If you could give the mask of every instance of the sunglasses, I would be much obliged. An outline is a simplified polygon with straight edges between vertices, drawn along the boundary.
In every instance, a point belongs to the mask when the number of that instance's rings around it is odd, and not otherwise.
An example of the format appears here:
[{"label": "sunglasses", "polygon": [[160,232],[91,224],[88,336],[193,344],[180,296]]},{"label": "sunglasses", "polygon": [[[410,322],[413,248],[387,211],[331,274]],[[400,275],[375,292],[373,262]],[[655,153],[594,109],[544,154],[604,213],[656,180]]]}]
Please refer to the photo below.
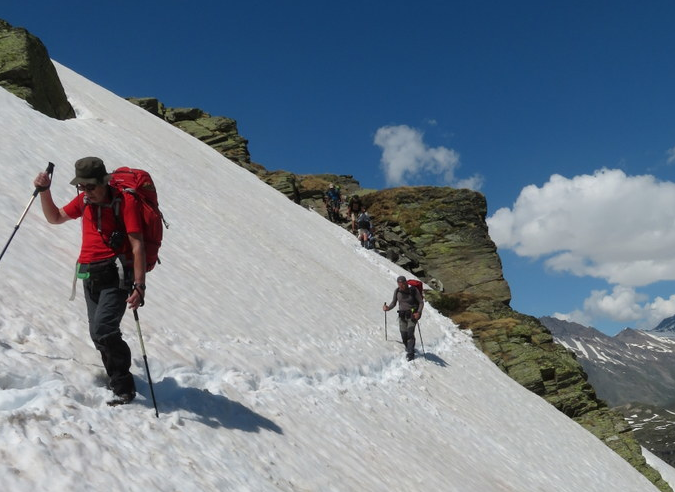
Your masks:
[{"label": "sunglasses", "polygon": [[77,189],[80,191],[92,191],[99,185],[93,184],[89,184],[79,183],[81,184],[77,184]]}]

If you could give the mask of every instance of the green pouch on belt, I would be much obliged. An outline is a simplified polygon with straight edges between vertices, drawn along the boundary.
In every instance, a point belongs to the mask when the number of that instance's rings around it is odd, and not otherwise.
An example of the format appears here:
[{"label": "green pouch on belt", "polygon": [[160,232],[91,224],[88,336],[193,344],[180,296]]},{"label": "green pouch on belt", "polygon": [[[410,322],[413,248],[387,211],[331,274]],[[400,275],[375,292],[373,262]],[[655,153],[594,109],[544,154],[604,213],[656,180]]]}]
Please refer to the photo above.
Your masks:
[{"label": "green pouch on belt", "polygon": [[89,268],[90,264],[83,264],[77,263],[77,268],[76,270],[78,279],[88,279],[90,276]]}]

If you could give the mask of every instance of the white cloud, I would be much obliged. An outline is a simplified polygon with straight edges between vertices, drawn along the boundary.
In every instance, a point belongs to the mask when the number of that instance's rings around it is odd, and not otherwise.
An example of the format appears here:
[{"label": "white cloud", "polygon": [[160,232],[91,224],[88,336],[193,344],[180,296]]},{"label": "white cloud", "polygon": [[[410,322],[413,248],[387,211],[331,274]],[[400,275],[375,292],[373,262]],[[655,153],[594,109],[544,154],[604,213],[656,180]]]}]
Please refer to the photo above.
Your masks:
[{"label": "white cloud", "polygon": [[652,302],[647,302],[648,296],[638,292],[633,288],[621,286],[615,286],[610,294],[607,290],[594,290],[584,302],[583,309],[573,311],[569,313],[556,313],[552,316],[562,320],[571,321],[587,326],[594,326],[593,320],[609,319],[615,322],[620,322],[641,329],[651,329],[657,326],[662,320],[675,314],[675,294],[666,299],[657,296]]},{"label": "white cloud", "polygon": [[610,283],[625,286],[643,286],[662,280],[675,280],[675,183],[661,182],[649,175],[629,176],[619,170],[602,169],[591,175],[581,175],[570,179],[555,174],[541,188],[531,184],[523,189],[512,209],[502,208],[487,220],[491,237],[500,248],[510,249],[522,257],[545,258],[545,265],[553,270],[568,272],[578,276],[588,276],[605,279]]},{"label": "white cloud", "polygon": [[674,147],[667,150],[666,153],[668,157],[667,159],[667,163],[670,164],[674,162],[675,162],[675,147]]},{"label": "white cloud", "polygon": [[661,297],[657,297],[650,303],[645,306],[645,311],[644,315],[646,328],[654,328],[665,318],[675,315],[675,295],[671,295],[667,300]]},{"label": "white cloud", "polygon": [[430,148],[424,143],[422,132],[406,125],[380,127],[377,131],[374,138],[374,143],[382,149],[381,164],[385,174],[385,178],[388,186],[399,186],[409,184],[414,180],[422,180],[429,175],[440,176],[444,184],[455,187],[469,188],[477,190],[482,186],[483,178],[477,175],[468,179],[456,180],[455,171],[459,166],[460,157],[456,151],[443,147]]},{"label": "white cloud", "polygon": [[578,323],[584,326],[592,326],[592,318],[582,311],[576,310],[569,313],[557,313],[552,314],[552,317],[565,321]]},{"label": "white cloud", "polygon": [[633,322],[641,319],[644,314],[644,307],[639,304],[647,299],[645,295],[638,293],[633,288],[621,286],[615,286],[609,295],[606,290],[596,290],[592,291],[590,296],[584,302],[584,312],[588,314],[591,318],[606,318],[620,322]]}]

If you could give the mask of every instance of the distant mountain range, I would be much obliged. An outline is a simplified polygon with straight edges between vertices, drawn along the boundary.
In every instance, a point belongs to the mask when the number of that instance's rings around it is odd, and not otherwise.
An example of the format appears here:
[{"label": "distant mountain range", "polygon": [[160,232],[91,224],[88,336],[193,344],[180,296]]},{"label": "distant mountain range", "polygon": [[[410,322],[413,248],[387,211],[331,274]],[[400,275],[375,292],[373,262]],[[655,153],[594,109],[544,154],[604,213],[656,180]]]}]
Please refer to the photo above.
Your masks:
[{"label": "distant mountain range", "polygon": [[642,331],[626,328],[612,338],[593,328],[548,317],[540,318],[540,322],[550,330],[556,342],[563,345],[575,353],[599,397],[624,415],[631,427],[637,442],[670,465],[675,467],[675,316],[663,320],[654,330]]},{"label": "distant mountain range", "polygon": [[616,407],[637,402],[664,408],[675,407],[675,316],[664,320],[653,330],[643,331],[626,328],[612,338],[593,328],[549,317],[540,318],[541,323],[551,331],[556,341],[575,353],[578,360],[588,375],[588,380],[594,387],[599,397],[604,400],[612,407]]},{"label": "distant mountain range", "polygon": [[661,336],[675,337],[675,315],[665,319],[660,322],[658,326],[649,332],[657,333]]}]

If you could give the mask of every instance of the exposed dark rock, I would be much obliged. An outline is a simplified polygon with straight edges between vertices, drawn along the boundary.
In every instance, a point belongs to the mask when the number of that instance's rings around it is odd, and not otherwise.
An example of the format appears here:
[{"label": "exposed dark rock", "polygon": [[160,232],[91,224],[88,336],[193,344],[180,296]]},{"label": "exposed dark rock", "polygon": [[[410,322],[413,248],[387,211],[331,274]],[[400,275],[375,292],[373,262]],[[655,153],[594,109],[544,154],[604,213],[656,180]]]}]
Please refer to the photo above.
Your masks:
[{"label": "exposed dark rock", "polygon": [[263,170],[262,166],[252,164],[248,148],[248,141],[239,134],[236,121],[230,118],[219,116],[213,116],[197,108],[173,108],[167,107],[155,98],[126,98],[131,102],[150,112],[156,116],[181,129],[210,146],[234,162],[257,174]]},{"label": "exposed dark rock", "polygon": [[64,90],[54,66],[49,56],[46,48],[39,39],[22,28],[14,28],[5,21],[0,20],[0,86],[17,96],[25,100],[36,110],[50,117],[63,120],[75,117],[75,112],[68,101]]},{"label": "exposed dark rock", "polygon": [[378,238],[390,245],[392,237],[396,248],[402,249],[402,254],[414,261],[425,274],[423,280],[429,281],[434,278],[441,282],[446,293],[462,293],[490,298],[494,301],[508,304],[511,298],[510,289],[503,277],[502,266],[494,243],[489,236],[485,221],[487,206],[484,195],[470,190],[432,187],[404,187],[375,192],[364,196],[364,203],[378,225],[382,226],[378,231]]},{"label": "exposed dark rock", "polygon": [[640,403],[629,403],[615,409],[622,413],[640,444],[671,466],[675,466],[675,412],[671,409]]}]

